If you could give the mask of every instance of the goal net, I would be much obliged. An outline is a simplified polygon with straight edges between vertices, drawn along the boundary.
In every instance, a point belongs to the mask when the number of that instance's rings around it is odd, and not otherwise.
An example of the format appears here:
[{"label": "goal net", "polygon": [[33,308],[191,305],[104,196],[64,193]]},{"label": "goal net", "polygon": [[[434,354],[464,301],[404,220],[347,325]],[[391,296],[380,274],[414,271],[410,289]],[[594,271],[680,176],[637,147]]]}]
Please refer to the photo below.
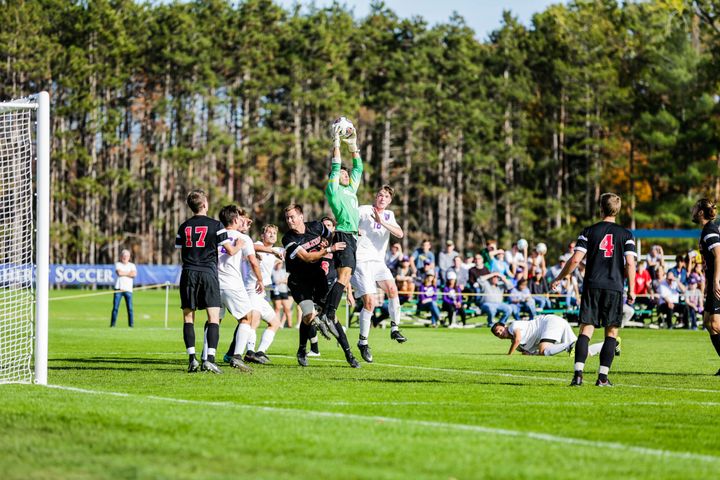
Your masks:
[{"label": "goal net", "polygon": [[46,92],[34,96],[0,104],[0,383],[29,382],[47,383],[47,328],[49,195],[49,99]]}]

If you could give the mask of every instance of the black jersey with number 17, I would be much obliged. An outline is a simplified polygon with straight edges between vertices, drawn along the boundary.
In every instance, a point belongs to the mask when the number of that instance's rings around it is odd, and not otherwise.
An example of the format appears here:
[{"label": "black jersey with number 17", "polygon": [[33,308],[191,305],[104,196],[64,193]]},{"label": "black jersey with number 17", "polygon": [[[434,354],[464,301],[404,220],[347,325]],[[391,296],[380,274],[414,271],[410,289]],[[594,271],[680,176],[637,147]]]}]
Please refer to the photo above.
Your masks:
[{"label": "black jersey with number 17", "polygon": [[228,237],[227,232],[221,222],[212,218],[202,215],[194,215],[179,227],[175,242],[175,247],[181,250],[181,256],[184,270],[202,271],[209,273],[217,273],[218,247],[231,241]]},{"label": "black jersey with number 17", "polygon": [[577,240],[575,250],[586,253],[586,267],[583,288],[603,289],[623,292],[625,256],[629,255],[636,256],[634,239],[630,231],[614,223],[602,221],[583,230]]}]

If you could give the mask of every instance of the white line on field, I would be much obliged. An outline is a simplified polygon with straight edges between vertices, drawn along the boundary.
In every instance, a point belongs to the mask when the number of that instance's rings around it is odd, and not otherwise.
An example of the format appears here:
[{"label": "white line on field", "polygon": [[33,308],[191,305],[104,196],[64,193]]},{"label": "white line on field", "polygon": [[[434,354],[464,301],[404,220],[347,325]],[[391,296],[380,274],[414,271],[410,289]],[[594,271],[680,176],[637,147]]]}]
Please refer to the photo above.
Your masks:
[{"label": "white line on field", "polygon": [[639,455],[692,460],[715,463],[720,463],[720,457],[695,453],[664,450],[612,442],[596,441],[535,432],[529,432],[476,425],[406,419],[381,416],[369,416],[346,413],[273,407],[260,405],[250,405],[227,402],[219,402],[181,399],[149,395],[141,395],[118,392],[111,392],[56,385],[50,385],[46,387],[79,393],[120,397],[146,399],[157,401],[211,407],[236,408],[246,410],[251,410],[290,415],[294,417],[301,415],[312,417],[330,418],[368,422],[379,422],[447,430],[464,431],[510,437],[515,437],[554,443],[594,448],[602,448],[635,453]]},{"label": "white line on field", "polygon": [[[373,362],[373,365],[395,368],[452,373],[459,373],[472,375],[491,376],[535,380],[542,380],[558,382],[568,382],[567,378],[524,375],[509,373],[459,369],[421,366],[415,365],[404,365]],[[615,385],[629,388],[652,389],[670,391],[681,391],[705,393],[720,393],[720,389],[708,389],[685,387],[675,387],[651,385],[642,385],[619,383],[615,383]],[[90,353],[84,353],[66,354],[75,356],[108,355],[116,356],[131,355],[143,355],[176,356],[181,357],[186,354],[183,352],[94,352]],[[337,363],[346,363],[345,360],[324,358],[313,358],[312,361],[330,362]],[[295,356],[279,355],[270,355],[273,357],[295,359]],[[708,379],[712,376],[708,374]]]}]

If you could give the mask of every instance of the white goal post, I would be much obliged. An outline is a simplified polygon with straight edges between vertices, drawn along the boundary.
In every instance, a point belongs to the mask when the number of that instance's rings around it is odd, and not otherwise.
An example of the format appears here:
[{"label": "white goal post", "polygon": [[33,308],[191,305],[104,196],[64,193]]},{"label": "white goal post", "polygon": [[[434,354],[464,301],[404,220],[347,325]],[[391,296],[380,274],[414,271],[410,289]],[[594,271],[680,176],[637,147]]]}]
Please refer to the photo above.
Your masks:
[{"label": "white goal post", "polygon": [[43,92],[25,98],[0,103],[0,383],[31,383],[47,385],[48,339],[49,239],[50,217],[50,136],[49,93]]}]

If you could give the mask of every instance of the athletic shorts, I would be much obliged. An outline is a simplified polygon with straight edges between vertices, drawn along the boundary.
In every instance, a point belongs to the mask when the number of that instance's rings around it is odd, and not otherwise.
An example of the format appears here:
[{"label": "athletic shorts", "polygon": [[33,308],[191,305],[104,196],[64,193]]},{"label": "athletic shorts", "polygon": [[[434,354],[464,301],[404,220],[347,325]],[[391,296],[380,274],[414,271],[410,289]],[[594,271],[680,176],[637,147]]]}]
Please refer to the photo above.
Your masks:
[{"label": "athletic shorts", "polygon": [[577,338],[567,321],[559,317],[554,318],[550,317],[545,320],[545,325],[540,334],[541,339],[540,343],[548,342],[551,343],[565,343],[578,340]]},{"label": "athletic shorts", "polygon": [[592,325],[596,327],[621,327],[623,314],[623,297],[622,292],[612,290],[587,288],[582,293],[580,309],[580,323],[585,324]]},{"label": "athletic shorts", "polygon": [[285,300],[289,299],[289,293],[287,292],[281,292],[275,293],[273,290],[271,293],[271,300],[276,301]]},{"label": "athletic shorts", "polygon": [[394,281],[394,277],[383,261],[366,261],[358,262],[355,270],[351,278],[351,282],[354,292],[355,297],[360,297],[364,295],[377,293],[377,283],[385,280]]},{"label": "athletic shorts", "polygon": [[224,289],[220,290],[222,306],[220,314],[220,318],[223,319],[226,310],[236,319],[243,319],[251,309],[251,302],[244,287],[241,290]]},{"label": "athletic shorts", "polygon": [[706,292],[704,304],[704,312],[708,312],[709,315],[720,315],[720,299],[717,298],[714,293],[711,282],[708,282],[706,286]]},{"label": "athletic shorts", "polygon": [[343,250],[334,252],[333,255],[334,264],[336,269],[343,267],[349,267],[354,271],[356,267],[357,238],[355,234],[345,232],[335,231],[333,238],[333,243],[345,242],[347,247]]},{"label": "athletic shorts", "polygon": [[321,269],[318,273],[312,276],[295,278],[291,273],[288,284],[290,293],[294,301],[298,304],[305,300],[310,300],[324,308],[327,295],[329,291],[326,278]]},{"label": "athletic shorts", "polygon": [[200,271],[182,269],[180,284],[181,308],[195,310],[202,310],[215,307],[219,309],[222,305],[218,277],[216,273],[211,273]]},{"label": "athletic shorts", "polygon": [[254,292],[248,292],[248,296],[250,297],[251,309],[260,313],[261,319],[267,323],[270,323],[275,317],[275,312],[273,308],[264,296],[253,291]]}]

